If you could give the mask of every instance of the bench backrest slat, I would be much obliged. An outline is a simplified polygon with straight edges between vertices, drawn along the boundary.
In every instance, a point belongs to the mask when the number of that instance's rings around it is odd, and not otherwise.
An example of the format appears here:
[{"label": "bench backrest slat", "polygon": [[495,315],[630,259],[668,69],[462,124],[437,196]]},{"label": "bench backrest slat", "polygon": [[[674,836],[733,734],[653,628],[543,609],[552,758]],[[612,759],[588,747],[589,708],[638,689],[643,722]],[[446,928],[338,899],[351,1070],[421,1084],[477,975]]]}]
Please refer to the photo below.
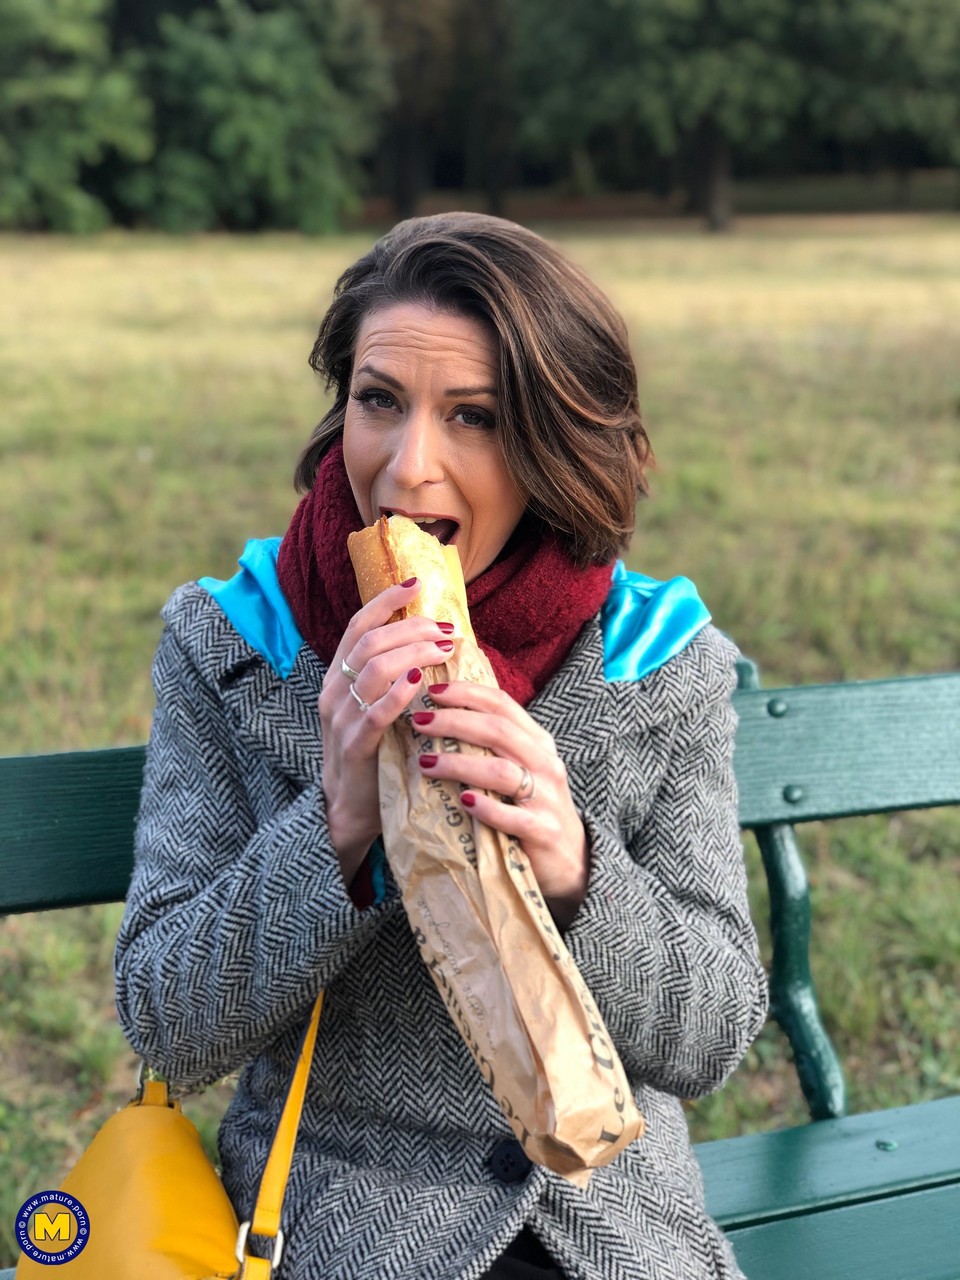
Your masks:
[{"label": "bench backrest slat", "polygon": [[737,733],[735,764],[740,792],[740,820],[743,827],[909,809],[960,803],[960,673],[789,689],[739,689],[733,697],[741,721]]},{"label": "bench backrest slat", "polygon": [[[740,718],[735,759],[740,795],[740,823],[746,828],[855,814],[960,803],[960,673],[828,686],[809,686],[785,689],[738,689],[733,698]],[[132,836],[143,770],[143,746],[42,756],[0,758],[0,914],[123,899],[132,867]]]},{"label": "bench backrest slat", "polygon": [[137,747],[0,759],[0,914],[121,900],[126,896],[132,868],[133,832],[143,773],[145,748]]}]

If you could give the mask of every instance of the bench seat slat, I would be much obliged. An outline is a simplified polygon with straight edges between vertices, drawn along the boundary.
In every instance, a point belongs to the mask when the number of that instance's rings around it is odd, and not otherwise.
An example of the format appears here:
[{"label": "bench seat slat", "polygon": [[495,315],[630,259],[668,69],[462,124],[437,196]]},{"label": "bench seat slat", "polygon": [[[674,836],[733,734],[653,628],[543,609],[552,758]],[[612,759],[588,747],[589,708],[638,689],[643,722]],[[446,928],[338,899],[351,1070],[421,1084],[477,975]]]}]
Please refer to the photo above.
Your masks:
[{"label": "bench seat slat", "polygon": [[840,1207],[741,1229],[730,1236],[738,1260],[748,1280],[960,1280],[960,1182],[872,1202]]},{"label": "bench seat slat", "polygon": [[740,794],[740,822],[743,827],[937,806],[960,802],[960,673],[782,689],[739,689],[733,696],[740,719],[736,742],[735,766]]},{"label": "bench seat slat", "polygon": [[[834,1205],[847,1204],[941,1183],[960,1182],[960,1096],[931,1102],[820,1122],[783,1131],[715,1141],[695,1148],[705,1179],[708,1211],[726,1230]],[[894,1150],[881,1150],[876,1143],[896,1143]]]}]

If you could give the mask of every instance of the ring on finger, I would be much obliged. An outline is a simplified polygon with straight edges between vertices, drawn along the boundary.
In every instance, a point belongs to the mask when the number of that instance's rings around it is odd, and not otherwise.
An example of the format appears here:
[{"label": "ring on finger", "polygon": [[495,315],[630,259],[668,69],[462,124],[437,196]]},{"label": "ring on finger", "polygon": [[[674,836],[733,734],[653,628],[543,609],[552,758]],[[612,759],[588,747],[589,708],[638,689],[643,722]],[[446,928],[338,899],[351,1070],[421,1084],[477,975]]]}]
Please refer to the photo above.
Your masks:
[{"label": "ring on finger", "polygon": [[352,683],[357,679],[360,673],[349,666],[345,659],[341,659],[341,666],[342,674]]},{"label": "ring on finger", "polygon": [[522,774],[520,782],[516,790],[510,798],[514,804],[526,804],[534,798],[536,785],[535,781],[529,769],[522,765]]},{"label": "ring on finger", "polygon": [[367,712],[370,708],[370,704],[365,701],[360,695],[357,690],[354,683],[351,682],[349,688],[350,693],[360,708],[363,713]]}]

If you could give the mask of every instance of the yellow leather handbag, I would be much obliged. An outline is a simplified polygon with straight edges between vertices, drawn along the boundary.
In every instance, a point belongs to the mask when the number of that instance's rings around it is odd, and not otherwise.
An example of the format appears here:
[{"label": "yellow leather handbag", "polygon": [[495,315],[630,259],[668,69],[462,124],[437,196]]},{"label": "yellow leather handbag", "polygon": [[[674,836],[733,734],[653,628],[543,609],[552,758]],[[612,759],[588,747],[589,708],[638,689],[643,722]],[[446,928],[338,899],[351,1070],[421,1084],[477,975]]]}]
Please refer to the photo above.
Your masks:
[{"label": "yellow leather handbag", "polygon": [[[198,1132],[177,1101],[171,1102],[164,1081],[146,1081],[139,1096],[104,1123],[59,1190],[81,1204],[89,1228],[84,1246],[67,1261],[66,1280],[268,1280],[279,1263],[283,1247],[280,1215],[302,1111],[323,1000],[319,994],[301,1044],[284,1107],[261,1183],[252,1219],[240,1225],[222,1183],[203,1150]],[[50,1280],[50,1265],[34,1261],[24,1251],[16,1268],[16,1280]],[[272,1258],[261,1258],[249,1253],[248,1235],[273,1239]],[[74,1231],[81,1225],[73,1214]]]}]

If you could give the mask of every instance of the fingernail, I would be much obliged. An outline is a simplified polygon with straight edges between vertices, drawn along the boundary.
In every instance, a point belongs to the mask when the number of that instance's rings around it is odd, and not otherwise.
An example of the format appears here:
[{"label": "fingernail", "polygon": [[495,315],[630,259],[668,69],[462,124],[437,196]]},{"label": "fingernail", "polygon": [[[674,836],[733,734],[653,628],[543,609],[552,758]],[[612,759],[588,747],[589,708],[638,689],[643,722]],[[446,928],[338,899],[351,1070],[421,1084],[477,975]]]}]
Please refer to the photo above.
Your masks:
[{"label": "fingernail", "polygon": [[407,672],[407,680],[412,684],[416,684],[420,682],[422,678],[422,671],[416,667]]},{"label": "fingernail", "polygon": [[421,726],[427,725],[433,721],[434,717],[434,713],[430,712],[416,712],[412,714],[411,719],[414,724]]},{"label": "fingernail", "polygon": [[446,634],[453,634],[455,629],[454,624],[449,622],[438,622],[436,624],[441,631]]},{"label": "fingernail", "polygon": [[435,754],[426,754],[426,753],[419,756],[419,764],[424,768],[432,768],[437,764],[438,756]]},{"label": "fingernail", "polygon": [[413,586],[417,583],[417,577],[412,577],[400,583],[400,585],[405,588],[409,588]]},{"label": "fingernail", "polygon": [[476,801],[476,796],[472,793],[468,791],[461,794],[461,800],[464,805],[469,808],[474,808]]},{"label": "fingernail", "polygon": [[454,641],[439,641],[437,644],[437,648],[445,652],[451,652],[454,648]]},{"label": "fingernail", "polygon": [[428,692],[431,694],[441,694],[446,691],[449,686],[448,683],[439,683],[428,686]]}]

